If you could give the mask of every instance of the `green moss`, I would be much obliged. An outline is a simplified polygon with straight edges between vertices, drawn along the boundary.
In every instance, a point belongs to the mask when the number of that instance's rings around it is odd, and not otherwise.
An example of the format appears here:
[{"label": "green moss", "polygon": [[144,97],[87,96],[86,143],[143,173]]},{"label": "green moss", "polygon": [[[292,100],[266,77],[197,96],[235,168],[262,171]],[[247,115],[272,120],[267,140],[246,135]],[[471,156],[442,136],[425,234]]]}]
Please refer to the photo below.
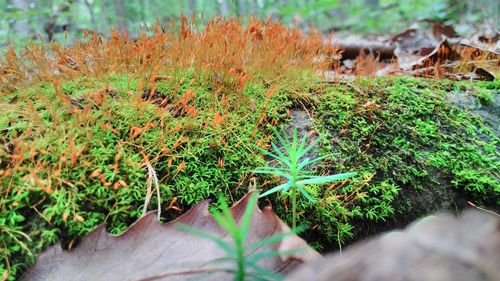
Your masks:
[{"label": "green moss", "polygon": [[[460,86],[466,83],[439,82],[407,78],[385,78],[374,80],[360,80],[355,84],[362,90],[358,93],[343,85],[334,86],[324,89],[314,112],[316,125],[325,133],[330,134],[330,142],[325,144],[322,149],[325,154],[334,151],[340,152],[338,160],[321,167],[320,172],[327,174],[342,171],[357,171],[365,175],[366,183],[359,179],[336,189],[333,194],[339,199],[331,203],[326,200],[328,193],[324,195],[325,205],[309,207],[309,214],[314,214],[310,223],[318,226],[318,235],[322,239],[336,238],[344,232],[346,237],[365,237],[372,229],[383,228],[377,221],[391,219],[393,225],[405,223],[426,213],[441,209],[465,209],[467,200],[495,209],[500,206],[499,161],[498,138],[481,118],[449,103],[447,89]],[[498,82],[490,83],[466,84],[477,92],[490,95],[499,90]]]},{"label": "green moss", "polygon": [[[228,88],[218,93],[208,90],[210,81],[194,79],[192,71],[177,74],[173,79],[159,83],[155,93],[168,103],[165,107],[154,98],[144,100],[136,89],[138,82],[129,76],[115,75],[98,79],[82,79],[62,84],[61,91],[69,101],[56,94],[52,85],[42,84],[2,97],[1,104],[8,104],[8,110],[0,118],[1,141],[7,149],[0,149],[0,161],[2,197],[0,207],[1,246],[6,254],[2,270],[9,268],[12,277],[30,265],[39,251],[61,238],[66,248],[103,222],[107,223],[110,233],[120,233],[140,217],[147,188],[146,157],[159,176],[162,210],[176,198],[176,207],[184,211],[194,204],[222,193],[228,198],[239,198],[246,193],[249,180],[248,170],[263,164],[263,160],[251,145],[260,142],[265,143],[266,130],[258,129],[266,123],[257,121],[279,119],[284,113],[282,105],[286,98],[278,94],[271,100],[265,98],[267,88],[262,85],[249,83],[242,92]],[[173,219],[181,213],[175,209],[163,210],[164,219]],[[150,209],[156,209],[156,199],[154,194]],[[220,114],[221,120],[215,120],[215,114]]]},{"label": "green moss", "polygon": [[[154,89],[138,90],[140,84],[137,78],[127,75],[114,75],[98,78],[83,78],[62,84],[58,96],[52,84],[44,83],[0,97],[5,113],[0,116],[0,140],[4,147],[0,151],[0,172],[2,196],[0,200],[0,248],[6,255],[0,266],[0,271],[10,268],[11,279],[31,265],[39,251],[61,238],[67,248],[104,221],[112,233],[120,233],[141,216],[147,185],[146,157],[153,166],[160,180],[161,206],[165,209],[176,198],[175,206],[185,211],[194,204],[222,193],[228,199],[235,201],[248,191],[251,174],[247,172],[264,164],[265,160],[255,148],[268,143],[268,124],[289,122],[285,114],[287,108],[309,104],[317,131],[328,136],[321,144],[320,154],[338,152],[338,158],[328,160],[317,168],[319,174],[328,174],[355,171],[360,175],[352,180],[328,186],[314,186],[309,189],[319,202],[313,205],[303,198],[298,201],[299,222],[309,226],[304,236],[318,248],[328,249],[334,245],[348,243],[384,227],[386,223],[395,224],[406,222],[424,213],[443,208],[465,208],[467,199],[485,207],[499,208],[500,189],[498,177],[499,139],[483,119],[448,103],[447,93],[464,93],[477,97],[489,105],[500,88],[497,81],[480,83],[436,81],[404,78],[362,79],[354,83],[361,91],[342,84],[325,86],[303,73],[299,73],[291,80],[283,79],[280,84],[270,85],[263,79],[248,82],[241,91],[238,81],[221,80],[209,72],[199,73],[189,70],[170,74],[169,79],[158,82]],[[291,222],[290,205],[285,196],[272,195],[273,207],[286,222]],[[162,211],[165,220],[171,219],[181,214],[175,208]],[[276,179],[260,177],[256,180],[261,185],[267,180],[276,185]],[[149,209],[157,209],[155,194]]]}]

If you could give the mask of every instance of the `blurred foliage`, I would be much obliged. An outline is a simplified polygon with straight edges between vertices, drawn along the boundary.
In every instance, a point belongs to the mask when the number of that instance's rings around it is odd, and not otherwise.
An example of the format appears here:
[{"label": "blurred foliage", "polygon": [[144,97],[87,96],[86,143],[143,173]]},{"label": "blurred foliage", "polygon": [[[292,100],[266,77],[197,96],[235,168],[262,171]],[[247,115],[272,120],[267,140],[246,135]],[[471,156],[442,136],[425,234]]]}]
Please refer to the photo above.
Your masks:
[{"label": "blurred foliage", "polygon": [[[386,0],[219,0],[133,0],[129,1],[119,0],[0,0],[0,47],[4,47],[14,41],[19,49],[30,40],[41,38],[49,39],[48,30],[54,33],[54,40],[64,43],[71,43],[67,38],[80,38],[84,30],[88,29],[108,35],[111,27],[126,28],[134,35],[143,27],[152,27],[157,20],[163,22],[171,18],[178,20],[181,12],[190,15],[195,13],[199,19],[220,16],[257,17],[264,19],[280,20],[289,25],[296,25],[300,28],[307,29],[313,25],[324,31],[343,29],[358,33],[393,33],[403,30],[416,21],[427,20],[438,20],[453,23],[486,23],[493,28],[498,28],[499,3],[493,0],[464,1],[456,0],[430,0],[408,1]],[[65,29],[69,34],[65,35]]]}]

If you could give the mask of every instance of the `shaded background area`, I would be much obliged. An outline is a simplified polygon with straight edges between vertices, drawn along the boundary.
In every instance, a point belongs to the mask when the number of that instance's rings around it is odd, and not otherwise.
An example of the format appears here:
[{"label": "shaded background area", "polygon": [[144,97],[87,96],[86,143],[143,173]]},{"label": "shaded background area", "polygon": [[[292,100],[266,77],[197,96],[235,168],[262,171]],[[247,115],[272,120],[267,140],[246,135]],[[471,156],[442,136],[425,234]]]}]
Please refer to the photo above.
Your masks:
[{"label": "shaded background area", "polygon": [[130,30],[133,35],[142,27],[151,26],[158,20],[164,22],[172,18],[177,20],[181,12],[191,16],[194,12],[199,17],[209,18],[217,16],[236,16],[244,18],[257,17],[264,19],[271,18],[307,30],[312,24],[323,32],[340,31],[362,34],[384,34],[400,32],[416,22],[427,23],[431,21],[438,21],[453,24],[459,33],[470,33],[477,29],[486,29],[498,30],[499,2],[494,0],[427,0],[409,1],[387,0],[0,0],[0,47],[5,47],[15,42],[17,49],[32,40],[36,40],[40,37],[46,41],[54,40],[63,43],[68,43],[70,38],[80,38],[84,30],[91,29],[107,36],[111,27]]}]

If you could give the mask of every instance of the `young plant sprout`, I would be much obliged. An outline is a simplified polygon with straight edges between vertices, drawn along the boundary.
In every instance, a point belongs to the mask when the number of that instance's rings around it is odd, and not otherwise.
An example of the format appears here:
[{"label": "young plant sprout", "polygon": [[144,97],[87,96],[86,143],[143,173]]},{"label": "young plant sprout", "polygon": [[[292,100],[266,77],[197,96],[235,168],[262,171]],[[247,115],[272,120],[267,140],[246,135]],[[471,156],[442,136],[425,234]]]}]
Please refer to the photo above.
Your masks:
[{"label": "young plant sprout", "polygon": [[299,143],[297,130],[294,129],[291,142],[284,132],[282,137],[275,128],[274,132],[282,148],[281,150],[276,144],[272,143],[272,153],[257,146],[258,150],[276,160],[278,164],[276,167],[270,166],[259,167],[252,172],[263,174],[271,174],[280,176],[286,179],[286,182],[271,189],[259,196],[263,197],[276,192],[280,191],[290,196],[292,201],[292,228],[296,228],[296,203],[297,191],[311,202],[316,202],[305,188],[305,185],[314,184],[322,184],[346,179],[354,176],[358,173],[352,172],[333,175],[320,176],[314,175],[314,171],[306,169],[312,164],[316,163],[334,155],[334,154],[328,154],[312,159],[308,157],[304,158],[307,153],[322,139],[319,136],[313,143],[306,145],[308,136],[304,136]]},{"label": "young plant sprout", "polygon": [[205,232],[199,230],[183,224],[178,224],[177,227],[199,237],[207,239],[213,242],[226,252],[226,256],[215,260],[209,263],[216,263],[224,261],[231,261],[235,263],[236,268],[221,268],[214,271],[222,271],[234,273],[236,281],[253,280],[284,280],[284,277],[280,274],[260,266],[259,263],[262,259],[279,256],[283,254],[287,254],[301,252],[301,249],[286,251],[278,251],[272,250],[256,251],[261,247],[279,242],[284,238],[302,230],[300,228],[287,232],[283,232],[252,243],[247,243],[246,241],[250,228],[252,216],[257,205],[258,197],[258,192],[253,192],[250,197],[243,215],[240,220],[239,225],[233,216],[230,209],[225,200],[221,200],[221,212],[213,214],[214,219],[223,230],[226,231],[231,238],[232,242]]}]

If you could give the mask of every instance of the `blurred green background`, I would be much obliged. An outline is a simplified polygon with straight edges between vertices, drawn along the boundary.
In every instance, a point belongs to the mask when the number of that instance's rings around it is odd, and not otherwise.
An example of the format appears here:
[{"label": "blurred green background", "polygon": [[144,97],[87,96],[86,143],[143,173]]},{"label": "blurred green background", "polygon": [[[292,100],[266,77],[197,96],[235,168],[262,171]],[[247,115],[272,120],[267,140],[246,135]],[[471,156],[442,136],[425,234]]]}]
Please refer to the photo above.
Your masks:
[{"label": "blurred green background", "polygon": [[493,0],[425,0],[409,1],[387,0],[211,0],[30,0],[0,0],[0,47],[4,47],[15,42],[18,48],[31,40],[37,40],[41,37],[44,41],[53,40],[64,43],[64,40],[79,38],[86,28],[107,35],[111,27],[128,28],[134,35],[141,27],[153,25],[157,19],[164,21],[171,18],[178,19],[181,12],[191,16],[194,12],[199,17],[203,13],[205,19],[218,16],[258,17],[264,19],[271,18],[306,30],[312,25],[324,32],[341,30],[361,34],[393,34],[404,30],[416,21],[437,20],[453,24],[462,29],[477,25],[487,25],[491,28],[498,29],[499,1]]}]

